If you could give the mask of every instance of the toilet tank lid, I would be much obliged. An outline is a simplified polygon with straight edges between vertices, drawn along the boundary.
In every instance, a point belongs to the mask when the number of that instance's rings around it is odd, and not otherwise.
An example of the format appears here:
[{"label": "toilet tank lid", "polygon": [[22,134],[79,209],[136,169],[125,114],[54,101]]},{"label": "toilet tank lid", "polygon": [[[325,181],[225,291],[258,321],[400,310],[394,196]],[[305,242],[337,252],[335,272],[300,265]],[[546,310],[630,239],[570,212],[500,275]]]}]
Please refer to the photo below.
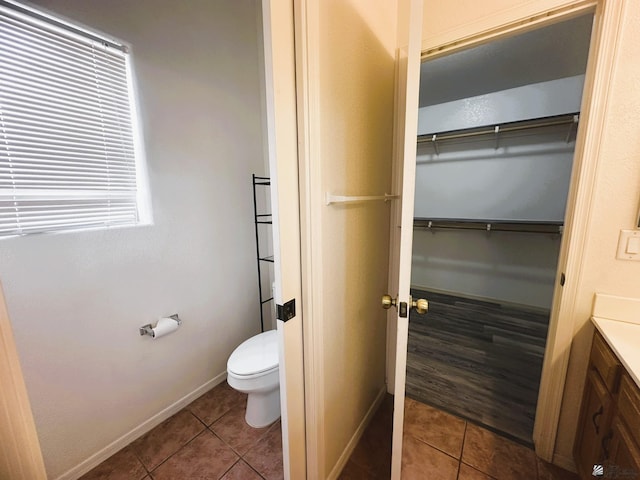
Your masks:
[{"label": "toilet tank lid", "polygon": [[237,347],[228,359],[227,366],[228,371],[236,375],[252,375],[274,369],[278,367],[278,350],[277,335],[275,330],[271,330],[257,335],[247,340]]}]

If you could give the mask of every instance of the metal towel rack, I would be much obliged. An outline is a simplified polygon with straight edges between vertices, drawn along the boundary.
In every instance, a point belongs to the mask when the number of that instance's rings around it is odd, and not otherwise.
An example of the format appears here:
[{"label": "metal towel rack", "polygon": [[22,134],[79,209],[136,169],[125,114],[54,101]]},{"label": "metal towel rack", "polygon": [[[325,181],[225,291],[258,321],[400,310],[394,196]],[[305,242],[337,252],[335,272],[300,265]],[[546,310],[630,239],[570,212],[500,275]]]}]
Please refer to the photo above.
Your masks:
[{"label": "metal towel rack", "polygon": [[358,196],[338,195],[334,195],[327,192],[326,195],[326,205],[338,204],[351,203],[361,202],[378,201],[382,201],[387,202],[391,200],[399,198],[399,195],[394,195],[385,193],[384,195],[370,196]]},{"label": "metal towel rack", "polygon": [[274,300],[273,295],[267,298],[263,297],[264,293],[262,287],[262,275],[261,262],[274,263],[274,259],[273,255],[261,255],[260,244],[259,225],[272,225],[272,213],[258,213],[257,192],[257,187],[262,186],[271,187],[270,177],[263,177],[252,174],[253,194],[254,218],[256,249],[259,297],[260,305],[260,315],[261,331],[264,332],[264,315],[263,308],[265,304]]}]

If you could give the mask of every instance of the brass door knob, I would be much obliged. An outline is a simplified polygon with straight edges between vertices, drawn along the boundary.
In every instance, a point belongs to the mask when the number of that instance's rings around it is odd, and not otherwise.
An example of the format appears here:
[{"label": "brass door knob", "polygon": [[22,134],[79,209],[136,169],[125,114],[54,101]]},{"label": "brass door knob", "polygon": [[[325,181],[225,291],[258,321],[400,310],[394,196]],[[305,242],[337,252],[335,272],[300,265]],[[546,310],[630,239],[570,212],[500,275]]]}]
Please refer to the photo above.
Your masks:
[{"label": "brass door knob", "polygon": [[415,300],[412,300],[412,307],[415,308],[416,313],[421,314],[425,314],[428,310],[428,301],[424,299],[419,299]]},{"label": "brass door knob", "polygon": [[388,309],[392,306],[396,306],[396,299],[392,298],[390,295],[386,294],[382,296],[382,306],[384,309]]}]

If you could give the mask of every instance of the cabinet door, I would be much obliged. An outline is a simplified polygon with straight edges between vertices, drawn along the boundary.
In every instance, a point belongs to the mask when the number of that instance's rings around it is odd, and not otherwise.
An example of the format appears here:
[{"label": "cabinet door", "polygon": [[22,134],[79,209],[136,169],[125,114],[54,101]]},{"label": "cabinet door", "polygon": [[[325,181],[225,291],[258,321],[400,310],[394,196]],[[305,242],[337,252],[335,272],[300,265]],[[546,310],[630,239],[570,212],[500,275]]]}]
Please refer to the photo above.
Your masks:
[{"label": "cabinet door", "polygon": [[617,416],[613,423],[610,447],[608,449],[605,441],[605,449],[608,459],[605,463],[604,470],[605,478],[622,478],[635,479],[640,478],[640,450],[638,446],[635,442],[626,424]]},{"label": "cabinet door", "polygon": [[585,387],[583,401],[574,450],[574,455],[578,471],[582,479],[590,478],[593,471],[593,465],[602,464],[605,459],[602,443],[605,436],[609,433],[612,411],[612,399],[599,375],[594,369],[590,368]]}]

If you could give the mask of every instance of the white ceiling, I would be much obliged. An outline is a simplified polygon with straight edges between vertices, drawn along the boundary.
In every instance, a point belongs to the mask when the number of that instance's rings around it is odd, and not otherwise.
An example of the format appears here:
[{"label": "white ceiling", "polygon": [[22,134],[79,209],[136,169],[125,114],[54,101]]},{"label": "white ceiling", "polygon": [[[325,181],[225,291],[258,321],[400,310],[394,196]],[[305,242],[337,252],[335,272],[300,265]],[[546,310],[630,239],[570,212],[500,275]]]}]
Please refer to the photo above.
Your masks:
[{"label": "white ceiling", "polygon": [[505,39],[493,42],[423,63],[421,67],[420,94],[420,106],[431,105],[529,84],[581,74],[585,73],[593,15],[587,15]]}]

